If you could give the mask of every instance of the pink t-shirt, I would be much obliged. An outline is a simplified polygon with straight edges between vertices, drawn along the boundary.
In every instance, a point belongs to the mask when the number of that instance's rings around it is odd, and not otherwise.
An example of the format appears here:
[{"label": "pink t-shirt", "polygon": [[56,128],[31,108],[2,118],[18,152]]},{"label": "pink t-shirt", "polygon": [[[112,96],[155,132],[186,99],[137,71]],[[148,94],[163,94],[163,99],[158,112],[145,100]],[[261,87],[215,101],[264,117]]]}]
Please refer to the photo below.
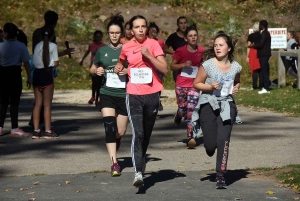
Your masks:
[{"label": "pink t-shirt", "polygon": [[[173,57],[177,62],[178,63],[184,63],[189,60],[191,61],[192,65],[192,66],[196,66],[199,67],[203,60],[203,55],[204,47],[200,46],[199,45],[197,51],[192,53],[187,50],[187,45],[183,45],[185,46],[180,47],[173,53]],[[177,78],[176,81],[176,86],[183,87],[193,87],[194,78],[185,77],[181,76],[181,70],[182,72],[181,68],[178,72]]]},{"label": "pink t-shirt", "polygon": [[157,40],[161,48],[165,47],[164,46],[164,41],[160,39]]},{"label": "pink t-shirt", "polygon": [[[136,41],[137,40],[132,40],[123,45],[120,56],[120,59],[128,61],[128,75],[129,81],[127,85],[127,94],[142,95],[150,94],[158,92],[164,89],[160,79],[159,79],[156,68],[146,57],[142,56],[141,51],[142,45],[148,48],[149,53],[155,57],[164,55],[162,49],[159,45],[157,41],[153,39],[148,38],[141,44]],[[148,84],[135,84],[131,82],[131,69],[135,68],[139,68],[144,67],[152,69],[152,82]]]},{"label": "pink t-shirt", "polygon": [[106,45],[104,43],[96,44],[93,42],[94,43],[90,43],[88,47],[88,49],[91,53],[91,62],[95,61],[94,60],[94,55],[95,57],[97,50],[101,47]]}]

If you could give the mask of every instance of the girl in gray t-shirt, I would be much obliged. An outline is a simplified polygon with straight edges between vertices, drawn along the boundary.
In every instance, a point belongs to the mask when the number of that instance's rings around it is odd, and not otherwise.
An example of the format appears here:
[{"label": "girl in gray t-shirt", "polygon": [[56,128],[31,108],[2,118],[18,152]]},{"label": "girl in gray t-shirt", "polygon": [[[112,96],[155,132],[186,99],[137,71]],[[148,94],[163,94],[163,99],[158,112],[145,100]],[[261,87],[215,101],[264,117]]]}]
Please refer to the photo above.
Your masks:
[{"label": "girl in gray t-shirt", "polygon": [[219,34],[214,41],[214,47],[207,52],[211,58],[203,63],[198,72],[197,76],[194,81],[194,87],[202,91],[198,104],[194,111],[192,121],[200,124],[203,132],[204,146],[206,148],[206,152],[209,156],[213,156],[217,148],[217,162],[216,166],[217,176],[216,175],[217,188],[225,188],[226,184],[225,183],[224,174],[227,169],[227,164],[231,131],[234,123],[237,112],[236,106],[232,95],[236,94],[238,92],[240,85],[240,73],[242,68],[239,63],[233,60],[234,46],[230,37],[225,34]]}]

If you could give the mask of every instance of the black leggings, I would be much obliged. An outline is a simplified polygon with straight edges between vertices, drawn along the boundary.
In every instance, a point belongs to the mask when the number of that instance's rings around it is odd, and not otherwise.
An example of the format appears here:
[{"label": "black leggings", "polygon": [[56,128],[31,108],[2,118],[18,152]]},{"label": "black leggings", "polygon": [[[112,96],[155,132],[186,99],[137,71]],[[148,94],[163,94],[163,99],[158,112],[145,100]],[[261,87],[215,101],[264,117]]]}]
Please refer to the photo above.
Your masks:
[{"label": "black leggings", "polygon": [[0,66],[0,118],[0,127],[3,127],[7,111],[8,105],[10,105],[11,126],[13,128],[11,129],[18,128],[18,112],[19,108],[20,98],[22,91],[22,86],[21,67],[19,66],[2,67]]},{"label": "black leggings", "polygon": [[158,111],[160,97],[159,99],[159,92],[151,94],[145,95],[136,95],[126,94],[126,104],[127,108],[128,116],[132,129],[133,134],[132,137],[131,152],[134,172],[142,172],[142,160],[146,153],[150,140],[150,139],[155,122]]},{"label": "black leggings", "polygon": [[200,115],[200,124],[202,129],[203,135],[204,145],[206,152],[209,156],[213,156],[217,148],[217,154],[216,171],[219,173],[224,173],[227,169],[227,165],[229,150],[230,134],[231,136],[232,127],[235,121],[236,113],[237,115],[237,110],[236,106],[234,102],[230,102],[230,115],[231,119],[223,122],[220,116],[219,110],[213,111],[212,107],[208,103],[201,106],[199,111]]}]

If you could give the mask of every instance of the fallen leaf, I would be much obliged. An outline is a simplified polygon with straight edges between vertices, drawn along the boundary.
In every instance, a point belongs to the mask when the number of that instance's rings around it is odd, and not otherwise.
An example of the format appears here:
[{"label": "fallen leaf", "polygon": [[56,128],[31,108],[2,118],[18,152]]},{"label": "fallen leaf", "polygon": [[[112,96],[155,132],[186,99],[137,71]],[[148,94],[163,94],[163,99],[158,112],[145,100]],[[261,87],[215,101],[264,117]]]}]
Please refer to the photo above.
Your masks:
[{"label": "fallen leaf", "polygon": [[299,200],[300,198],[299,197],[295,197],[295,198],[292,199],[294,200]]},{"label": "fallen leaf", "polygon": [[178,168],[183,168],[183,166],[178,166]]},{"label": "fallen leaf", "polygon": [[76,193],[80,193],[84,191],[82,190],[77,190]]},{"label": "fallen leaf", "polygon": [[36,182],[34,182],[33,185],[39,185],[41,183],[38,181]]},{"label": "fallen leaf", "polygon": [[5,192],[8,192],[13,189],[6,189]]},{"label": "fallen leaf", "polygon": [[65,184],[70,184],[70,181],[65,181]]},{"label": "fallen leaf", "polygon": [[235,198],[235,200],[243,200],[240,198]]},{"label": "fallen leaf", "polygon": [[101,184],[107,184],[109,183],[101,182]]},{"label": "fallen leaf", "polygon": [[37,199],[35,198],[29,198],[28,201],[35,201]]},{"label": "fallen leaf", "polygon": [[275,194],[275,192],[271,191],[267,191],[266,194],[272,195],[270,194]]},{"label": "fallen leaf", "polygon": [[32,195],[36,193],[34,192],[31,192],[29,193],[26,194]]},{"label": "fallen leaf", "polygon": [[62,184],[58,183],[59,186],[62,186],[60,185]]},{"label": "fallen leaf", "polygon": [[28,190],[28,188],[20,188],[20,191]]}]

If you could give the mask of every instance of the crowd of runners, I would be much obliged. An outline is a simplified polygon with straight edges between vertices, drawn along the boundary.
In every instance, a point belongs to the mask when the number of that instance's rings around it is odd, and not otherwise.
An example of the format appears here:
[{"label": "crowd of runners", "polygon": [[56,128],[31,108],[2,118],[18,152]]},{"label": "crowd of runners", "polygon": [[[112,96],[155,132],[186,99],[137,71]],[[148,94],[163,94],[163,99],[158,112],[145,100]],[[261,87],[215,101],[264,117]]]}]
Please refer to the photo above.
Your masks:
[{"label": "crowd of runners", "polygon": [[[144,185],[143,177],[146,167],[146,154],[158,111],[163,110],[160,100],[160,94],[163,89],[163,77],[168,74],[168,68],[173,72],[178,109],[174,117],[174,123],[177,127],[182,121],[186,121],[186,128],[187,148],[192,149],[196,146],[195,136],[203,132],[204,146],[208,156],[213,156],[217,149],[216,176],[216,188],[226,188],[224,174],[227,169],[227,164],[231,131],[237,116],[237,110],[233,95],[237,94],[240,86],[240,74],[242,67],[233,59],[234,49],[234,44],[231,38],[223,32],[219,32],[215,37],[212,46],[206,49],[198,43],[198,31],[196,25],[188,25],[187,18],[182,16],[177,19],[177,29],[165,42],[158,37],[160,30],[155,22],[149,23],[146,18],[140,15],[133,16],[126,24],[122,15],[118,14],[112,16],[107,24],[106,31],[110,42],[106,45],[102,42],[103,32],[97,29],[94,34],[94,39],[80,61],[81,66],[86,57],[91,53],[90,72],[92,79],[92,96],[88,103],[98,105],[103,118],[106,145],[111,164],[111,176],[121,176],[121,168],[118,164],[117,154],[122,138],[126,132],[128,120],[132,129],[132,138],[131,151],[134,174],[133,186],[140,187]],[[56,43],[55,29],[58,19],[57,13],[53,11],[47,11],[44,16],[45,25],[33,32],[32,45],[33,56],[28,55],[27,42],[20,39],[20,31],[13,23],[6,23],[3,28],[5,41],[0,43],[0,97],[1,101],[0,120],[0,135],[2,135],[5,117],[9,104],[12,124],[11,136],[27,137],[29,134],[18,127],[18,109],[22,89],[21,66],[25,65],[28,89],[33,86],[35,101],[30,124],[33,128],[32,139],[52,139],[60,137],[53,130],[51,124],[51,108],[55,79],[60,56],[69,55],[73,52],[75,48],[68,48],[59,53]],[[172,55],[172,60],[169,68],[165,58],[166,54]],[[241,119],[236,122],[241,123]]]}]

